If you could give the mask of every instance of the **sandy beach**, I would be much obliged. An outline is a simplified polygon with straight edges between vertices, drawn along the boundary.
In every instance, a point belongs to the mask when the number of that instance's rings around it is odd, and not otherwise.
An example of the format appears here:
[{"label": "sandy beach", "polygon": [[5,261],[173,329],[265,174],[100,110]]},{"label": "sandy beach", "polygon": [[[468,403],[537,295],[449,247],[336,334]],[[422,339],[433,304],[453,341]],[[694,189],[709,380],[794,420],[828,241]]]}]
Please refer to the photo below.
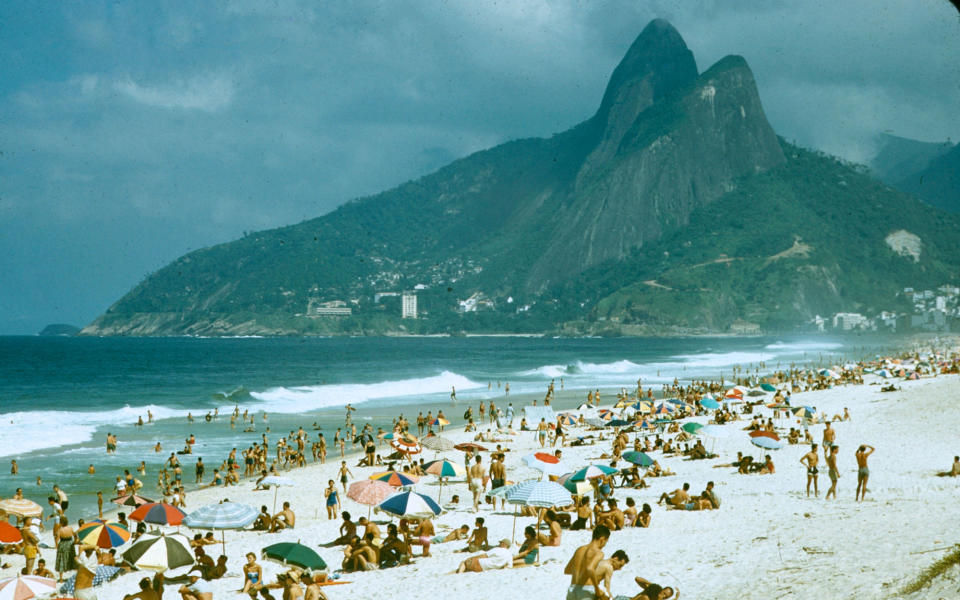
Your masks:
[{"label": "sandy beach", "polygon": [[[840,476],[837,501],[822,499],[830,483],[821,457],[820,498],[805,496],[805,467],[798,462],[809,446],[792,444],[771,453],[777,470],[774,475],[740,475],[731,467],[713,468],[735,460],[738,450],[762,460],[763,452],[749,443],[744,419],[722,426],[730,435],[704,442],[719,458],[691,461],[649,453],[677,475],[647,480],[651,487],[640,490],[614,489],[621,508],[628,497],[653,506],[652,526],[614,531],[605,549],[606,556],[623,548],[631,562],[613,576],[612,592],[629,596],[639,593],[634,575],[677,588],[685,598],[896,598],[899,589],[954,546],[960,507],[960,480],[934,474],[949,468],[958,446],[960,379],[955,375],[932,376],[913,381],[895,380],[902,391],[880,393],[880,379],[868,374],[864,384],[793,394],[792,405],[811,405],[830,417],[849,407],[852,420],[836,423]],[[329,598],[372,598],[398,591],[408,597],[473,599],[534,597],[563,599],[570,580],[562,571],[576,547],[589,541],[590,531],[564,531],[561,547],[542,547],[540,566],[466,574],[450,574],[468,554],[454,553],[463,542],[432,545],[432,558],[416,558],[412,565],[383,570],[341,575],[350,584],[323,588]],[[243,554],[280,541],[297,541],[317,549],[333,571],[343,559],[342,548],[317,548],[336,537],[341,521],[326,520],[323,490],[339,468],[339,457],[331,452],[325,465],[315,464],[285,472],[298,485],[280,489],[279,502],[290,501],[297,516],[296,529],[271,534],[248,531],[227,531],[228,576],[213,582],[216,598],[241,598]],[[472,512],[466,483],[462,479],[444,487],[441,504],[459,493],[462,507],[434,518],[439,535],[484,515],[493,541],[512,536],[513,515],[482,504],[479,515]],[[699,493],[711,479],[722,502],[720,510],[691,512],[669,510],[655,504],[658,497],[689,481],[692,493]],[[273,505],[274,491],[255,491],[248,480],[235,487],[202,489],[189,493],[187,512],[225,498],[257,507]],[[519,432],[505,447],[508,480],[536,479],[540,473],[522,464],[522,457],[539,448],[535,432]],[[854,502],[857,468],[853,453],[861,443],[877,447],[870,461],[869,493],[863,503]],[[606,462],[598,457],[611,449],[609,433],[605,441],[583,447],[564,447],[564,461],[575,467]],[[137,590],[137,581],[149,573],[130,573],[96,589],[99,598],[118,599]],[[956,566],[943,578],[910,598],[960,597]],[[437,497],[436,477],[427,475],[413,489]],[[448,427],[443,435],[456,443],[474,439],[475,434]],[[24,562],[21,556],[5,556],[12,567],[0,571],[0,578],[12,577]],[[259,560],[270,583],[285,567],[268,560]],[[342,496],[343,507],[356,517],[366,515],[369,509]],[[383,469],[356,467],[355,457],[347,463],[357,479]],[[437,454],[425,448],[423,457],[446,456],[462,464],[463,454],[457,450]],[[522,528],[534,522],[530,516],[517,519],[517,543],[522,539]],[[810,427],[814,441],[820,442],[824,425]],[[41,549],[50,567],[54,563],[55,549]],[[165,598],[179,597],[173,584],[166,589]],[[41,540],[52,546],[49,530]],[[388,523],[384,513],[373,520]],[[215,557],[221,546],[210,546]],[[706,424],[706,416],[692,419]],[[782,419],[779,426],[795,423]]]}]

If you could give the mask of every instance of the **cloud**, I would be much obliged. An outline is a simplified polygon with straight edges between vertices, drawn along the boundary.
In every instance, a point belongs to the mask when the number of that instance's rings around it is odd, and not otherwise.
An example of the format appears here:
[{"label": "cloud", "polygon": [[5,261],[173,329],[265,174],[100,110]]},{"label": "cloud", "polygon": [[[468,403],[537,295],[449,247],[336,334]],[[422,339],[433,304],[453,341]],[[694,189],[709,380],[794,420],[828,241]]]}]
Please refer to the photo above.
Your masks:
[{"label": "cloud", "polygon": [[189,79],[158,85],[139,84],[128,78],[118,81],[114,85],[115,90],[142,104],[158,108],[196,110],[212,112],[228,107],[233,102],[235,93],[235,82],[230,78],[221,74],[196,76]]}]

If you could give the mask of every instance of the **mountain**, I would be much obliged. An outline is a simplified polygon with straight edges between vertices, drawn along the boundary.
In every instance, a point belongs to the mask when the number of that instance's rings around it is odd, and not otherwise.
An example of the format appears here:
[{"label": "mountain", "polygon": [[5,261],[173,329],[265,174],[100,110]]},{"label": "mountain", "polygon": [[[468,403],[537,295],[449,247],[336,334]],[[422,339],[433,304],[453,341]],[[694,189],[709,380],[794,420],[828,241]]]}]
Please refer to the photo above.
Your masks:
[{"label": "mountain", "polygon": [[[374,196],[352,201],[321,217],[190,253],[146,278],[83,331],[87,335],[262,335],[463,331],[631,330],[726,331],[745,322],[761,327],[789,327],[810,314],[882,300],[869,286],[879,281],[885,293],[932,278],[952,276],[960,262],[957,220],[883,185],[850,165],[787,145],[778,139],[765,117],[752,73],[743,57],[727,56],[701,74],[679,33],[667,21],[653,20],[640,34],[612,73],[598,111],[586,121],[553,137],[515,140],[463,158],[429,175]],[[400,319],[399,300],[377,294],[416,288],[421,319]],[[317,316],[316,306],[351,316]]]},{"label": "mountain", "polygon": [[949,142],[925,142],[883,133],[878,136],[878,149],[876,155],[869,161],[869,165],[880,180],[891,185],[895,185],[907,178],[919,173],[928,167],[933,160],[950,151],[954,146]]},{"label": "mountain", "polygon": [[955,145],[948,151],[936,157],[923,169],[903,178],[896,184],[898,188],[915,195],[934,206],[953,213],[960,213],[960,146]]}]

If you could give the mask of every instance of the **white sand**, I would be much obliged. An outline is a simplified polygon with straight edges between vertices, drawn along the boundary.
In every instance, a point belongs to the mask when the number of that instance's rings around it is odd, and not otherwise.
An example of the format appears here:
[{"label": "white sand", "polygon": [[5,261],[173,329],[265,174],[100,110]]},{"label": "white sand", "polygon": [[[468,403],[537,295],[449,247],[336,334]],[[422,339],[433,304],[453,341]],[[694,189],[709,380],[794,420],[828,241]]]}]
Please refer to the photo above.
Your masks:
[{"label": "white sand", "polygon": [[[960,453],[960,380],[956,375],[900,382],[903,392],[879,393],[879,385],[852,386],[793,395],[792,403],[811,405],[832,416],[849,406],[853,420],[836,424],[841,470],[838,501],[822,500],[830,481],[822,468],[819,499],[804,496],[805,470],[798,462],[808,446],[789,446],[772,453],[777,469],[775,476],[737,475],[732,468],[711,468],[714,464],[731,462],[739,449],[760,458],[764,452],[750,445],[742,421],[726,426],[731,436],[714,444],[720,459],[688,462],[652,454],[678,476],[649,479],[652,488],[638,491],[615,490],[622,509],[627,495],[654,506],[652,527],[614,532],[606,548],[607,555],[622,547],[632,561],[613,577],[614,594],[637,594],[634,574],[665,585],[678,586],[684,598],[892,598],[898,589],[945,552],[923,552],[957,543],[960,480],[935,477],[932,473],[949,468],[953,456]],[[397,591],[409,598],[564,598],[569,579],[562,571],[575,547],[589,540],[589,532],[564,531],[562,547],[541,549],[542,566],[474,574],[449,575],[468,554],[453,554],[461,542],[433,545],[434,558],[416,559],[415,565],[342,576],[353,584],[324,588],[330,599],[383,597]],[[216,598],[240,598],[242,555],[280,541],[298,541],[311,546],[336,538],[340,521],[326,520],[323,491],[340,462],[332,457],[327,464],[288,472],[300,487],[280,489],[279,501],[290,500],[297,515],[297,529],[280,533],[226,532],[230,574],[216,583]],[[699,512],[669,511],[654,504],[659,495],[690,481],[692,493],[699,493],[708,480],[714,480],[723,505],[720,510]],[[273,504],[274,491],[253,492],[247,482],[239,487],[208,489],[190,493],[188,511],[223,498],[256,506]],[[519,480],[538,476],[520,462],[535,447],[535,433],[525,432],[517,437],[507,456],[508,479]],[[856,469],[854,450],[862,443],[875,445],[867,501],[855,503]],[[113,599],[135,591],[142,573],[132,573],[98,589],[99,597]],[[492,540],[511,536],[512,517],[483,509]],[[565,461],[578,466],[610,449],[607,441],[603,445],[564,449]],[[462,509],[434,519],[440,533],[464,523],[473,526],[474,513]],[[960,597],[955,579],[942,581],[913,598]],[[465,483],[444,487],[443,502],[458,492],[465,506],[470,496]],[[322,548],[318,551],[333,569],[340,566],[341,550]],[[427,476],[415,488],[436,498],[435,478]],[[367,508],[343,497],[343,507],[357,517],[367,514]],[[270,582],[283,567],[269,561],[261,561]],[[457,443],[473,435],[449,430],[444,435]],[[356,476],[365,477],[375,469],[354,467],[355,458],[348,464]],[[518,539],[532,518],[520,518],[517,525]],[[823,425],[813,427],[814,440],[820,443]],[[55,550],[41,551],[52,567]],[[176,586],[168,586],[165,597],[176,598]],[[444,454],[462,462],[463,453],[452,451]],[[22,557],[9,557],[16,568],[22,567]],[[435,453],[425,449],[425,458],[432,459]],[[0,573],[12,577],[13,568]]]}]

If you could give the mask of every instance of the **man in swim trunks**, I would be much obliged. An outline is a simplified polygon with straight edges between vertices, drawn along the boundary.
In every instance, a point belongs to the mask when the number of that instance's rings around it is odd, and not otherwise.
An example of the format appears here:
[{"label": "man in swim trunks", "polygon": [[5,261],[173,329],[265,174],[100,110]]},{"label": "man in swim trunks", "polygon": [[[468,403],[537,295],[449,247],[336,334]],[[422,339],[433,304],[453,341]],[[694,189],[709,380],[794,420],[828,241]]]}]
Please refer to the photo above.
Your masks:
[{"label": "man in swim trunks", "polygon": [[801,458],[799,462],[807,467],[807,476],[806,493],[809,498],[809,493],[811,482],[813,483],[815,494],[818,498],[818,469],[817,467],[819,460],[816,443],[811,445],[811,450]]},{"label": "man in swim trunks", "polygon": [[830,449],[835,444],[836,430],[831,427],[831,423],[827,421],[823,435],[823,439],[822,443],[825,461],[829,457]]},{"label": "man in swim trunks", "polygon": [[839,476],[837,465],[838,446],[832,445],[830,449],[830,452],[826,459],[826,462],[828,466],[828,474],[831,481],[831,486],[825,496],[825,500],[829,499],[832,495],[835,500],[836,498],[836,489]]},{"label": "man in swim trunks", "polygon": [[596,571],[597,565],[603,558],[603,548],[609,539],[610,533],[609,529],[601,525],[594,528],[591,541],[587,544],[576,549],[573,555],[565,568],[564,573],[571,576],[571,584],[568,588],[565,600],[601,600],[607,597],[600,586],[600,579]]},{"label": "man in swim trunks", "polygon": [[485,488],[485,481],[487,474],[486,470],[481,463],[482,457],[478,454],[475,458],[475,464],[470,467],[467,472],[468,478],[468,486],[473,495],[473,502],[474,512],[477,512],[479,508],[479,501],[482,493]]},{"label": "man in swim trunks", "polygon": [[599,561],[596,568],[597,579],[603,581],[603,585],[606,589],[606,593],[607,597],[612,597],[612,593],[610,588],[610,584],[614,571],[619,570],[629,562],[626,552],[621,549],[614,552],[611,558]]},{"label": "man in swim trunks", "polygon": [[858,479],[857,488],[855,496],[855,500],[862,501],[865,497],[869,475],[869,470],[867,462],[868,457],[875,451],[874,447],[867,445],[861,445],[855,454],[858,465]]}]

